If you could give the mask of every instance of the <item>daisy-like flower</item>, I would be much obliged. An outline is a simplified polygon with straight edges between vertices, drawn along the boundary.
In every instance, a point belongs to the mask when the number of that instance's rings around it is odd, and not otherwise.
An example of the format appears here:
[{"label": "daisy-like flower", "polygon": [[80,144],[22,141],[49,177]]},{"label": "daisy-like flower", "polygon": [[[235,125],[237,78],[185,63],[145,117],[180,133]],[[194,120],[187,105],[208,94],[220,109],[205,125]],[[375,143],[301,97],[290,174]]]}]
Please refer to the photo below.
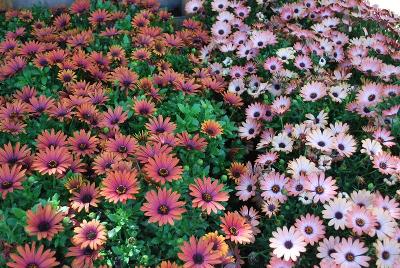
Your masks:
[{"label": "daisy-like flower", "polygon": [[287,261],[291,260],[296,261],[302,252],[305,252],[307,243],[304,240],[304,238],[300,232],[292,225],[289,230],[285,225],[283,228],[277,228],[277,230],[272,233],[272,237],[269,239],[270,243],[269,247],[273,249],[273,253],[277,258],[282,258]]},{"label": "daisy-like flower", "polygon": [[103,186],[101,190],[101,195],[111,202],[115,203],[120,202],[125,203],[129,199],[135,199],[135,194],[139,193],[139,187],[137,179],[137,173],[134,169],[129,171],[117,171],[108,173],[106,177],[102,182]]},{"label": "daisy-like flower", "polygon": [[272,45],[276,43],[276,37],[273,32],[269,31],[253,31],[252,35],[250,37],[250,41],[251,41],[254,48],[256,48],[260,49],[265,47],[268,45]]},{"label": "daisy-like flower", "polygon": [[241,216],[238,212],[227,212],[221,219],[221,224],[220,226],[225,234],[226,238],[233,242],[241,244],[250,242],[253,236],[251,225],[247,223],[245,218]]},{"label": "daisy-like flower", "polygon": [[159,154],[161,155],[156,155],[152,158],[149,158],[147,163],[145,164],[144,169],[148,177],[158,183],[164,184],[167,182],[172,182],[173,180],[177,180],[181,178],[181,175],[183,171],[182,167],[178,165],[179,159],[169,154]]},{"label": "daisy-like flower", "polygon": [[280,152],[291,152],[293,148],[293,141],[287,134],[283,132],[284,133],[280,133],[272,138],[272,146],[273,146],[272,150]]},{"label": "daisy-like flower", "polygon": [[63,132],[59,131],[57,132],[56,133],[54,129],[49,130],[51,131],[45,130],[39,135],[38,136],[36,140],[37,144],[37,148],[40,150],[45,150],[45,148],[50,148],[51,146],[58,147],[64,147],[66,144],[66,136]]},{"label": "daisy-like flower", "polygon": [[74,257],[73,261],[72,262],[72,267],[94,267],[93,262],[100,257],[99,251],[98,250],[94,250],[89,247],[82,248],[78,245],[79,246],[75,245],[73,246],[68,248],[68,253],[64,256],[69,257]]},{"label": "daisy-like flower", "polygon": [[145,116],[149,116],[155,112],[155,106],[153,102],[146,100],[136,100],[134,103],[134,110],[137,115]]},{"label": "daisy-like flower", "polygon": [[280,204],[278,200],[271,199],[271,200],[264,201],[262,204],[262,211],[270,218],[278,213],[278,212],[280,208]]},{"label": "daisy-like flower", "polygon": [[288,181],[288,178],[284,175],[277,172],[271,172],[266,175],[263,176],[260,182],[260,188],[263,192],[262,191],[261,195],[265,200],[270,199],[277,200],[282,203],[287,199],[287,196],[283,194],[285,186]]},{"label": "daisy-like flower", "polygon": [[338,197],[331,200],[327,202],[329,203],[324,204],[324,210],[322,211],[323,217],[324,219],[328,219],[329,220],[328,225],[330,226],[334,226],[335,231],[336,230],[340,230],[338,229],[345,230],[346,220],[345,216],[352,206],[352,203],[346,199],[344,198]]},{"label": "daisy-like flower", "polygon": [[334,140],[333,133],[330,129],[324,129],[322,132],[321,129],[316,129],[311,131],[306,135],[307,142],[306,144],[312,147],[320,150],[324,152],[330,152],[332,149],[334,144]]},{"label": "daisy-like flower", "polygon": [[333,148],[338,152],[340,156],[344,156],[349,157],[356,151],[356,142],[353,137],[354,136],[347,134],[341,133],[334,138]]},{"label": "daisy-like flower", "polygon": [[18,254],[16,253],[11,253],[10,256],[12,262],[8,262],[7,265],[8,267],[17,268],[29,267],[40,268],[50,268],[55,267],[59,265],[59,263],[54,256],[55,256],[56,252],[48,249],[44,251],[44,246],[42,245],[36,248],[36,243],[34,242],[30,245],[26,244],[23,246],[18,246],[17,249]]},{"label": "daisy-like flower", "polygon": [[64,217],[61,213],[54,209],[52,207],[50,204],[48,204],[43,208],[41,204],[37,207],[36,211],[28,210],[26,214],[27,218],[27,225],[25,229],[28,234],[32,236],[37,236],[38,240],[47,239],[51,241],[55,234],[56,234],[63,230],[63,227],[61,223]]},{"label": "daisy-like flower", "polygon": [[370,191],[363,189],[364,190],[354,191],[350,194],[350,197],[354,204],[355,204],[361,207],[370,207],[373,203],[374,196]]},{"label": "daisy-like flower", "polygon": [[317,248],[318,252],[317,257],[323,260],[320,262],[323,263],[330,264],[331,267],[335,265],[334,260],[331,254],[336,252],[335,248],[340,242],[340,237],[336,237],[330,236],[329,238],[325,238],[321,241],[319,243]]},{"label": "daisy-like flower", "polygon": [[218,39],[222,39],[228,36],[231,32],[231,28],[230,24],[227,23],[222,21],[218,21],[214,23],[211,29],[212,34]]},{"label": "daisy-like flower", "polygon": [[190,195],[194,198],[192,202],[193,207],[198,207],[207,212],[207,214],[211,214],[211,211],[216,213],[220,210],[224,210],[224,206],[221,205],[220,202],[226,202],[229,198],[228,194],[222,190],[224,186],[223,184],[219,184],[217,180],[212,182],[210,178],[206,178],[200,179],[200,178],[195,180],[195,184],[189,185]]},{"label": "daisy-like flower", "polygon": [[303,236],[306,243],[312,245],[317,242],[324,237],[325,233],[325,227],[323,224],[322,220],[317,216],[309,214],[307,214],[304,218],[303,214],[299,219],[297,219],[295,223],[295,227],[300,231]]},{"label": "daisy-like flower", "polygon": [[242,138],[249,140],[256,137],[259,133],[260,129],[260,125],[257,120],[247,118],[245,122],[242,123],[242,126],[239,127],[239,136]]},{"label": "daisy-like flower", "polygon": [[233,179],[233,180],[237,181],[248,171],[247,167],[243,164],[238,162],[232,162],[230,168],[228,169],[227,170],[229,178]]},{"label": "daisy-like flower", "polygon": [[217,231],[213,232],[210,232],[203,236],[204,239],[213,245],[212,247],[212,251],[218,252],[220,255],[221,256],[226,256],[228,252],[229,248],[228,244],[225,242],[225,238],[223,235],[219,235]]},{"label": "daisy-like flower", "polygon": [[327,92],[326,86],[323,83],[319,82],[312,82],[305,85],[301,88],[300,94],[305,101],[309,101],[313,102],[317,100],[322,98],[322,97],[326,96]]},{"label": "daisy-like flower", "polygon": [[341,242],[335,246],[335,252],[331,254],[336,264],[344,268],[352,268],[367,267],[369,266],[368,262],[371,258],[368,256],[363,255],[369,250],[365,247],[364,243],[357,239],[349,238],[347,239],[343,238]]},{"label": "daisy-like flower", "polygon": [[211,138],[215,138],[223,133],[223,129],[220,124],[216,121],[212,120],[205,120],[201,125],[201,132],[207,135]]},{"label": "daisy-like flower", "polygon": [[301,176],[309,175],[313,173],[318,172],[318,170],[314,162],[309,161],[305,156],[300,156],[299,158],[289,161],[287,169],[287,171],[290,175],[291,173],[294,178],[297,178]]},{"label": "daisy-like flower", "polygon": [[400,264],[400,248],[399,243],[395,240],[386,238],[382,240],[377,240],[374,244],[375,252],[377,257],[376,264],[378,268],[387,268],[398,267]]},{"label": "daisy-like flower", "polygon": [[25,172],[20,165],[9,166],[8,164],[2,164],[0,168],[0,191],[3,200],[6,198],[7,194],[12,192],[15,190],[21,190],[23,189],[22,182],[26,179]]},{"label": "daisy-like flower", "polygon": [[389,174],[394,174],[399,171],[397,170],[399,159],[393,156],[389,153],[382,151],[373,156],[373,162],[374,168],[378,169],[382,174],[391,175]]},{"label": "daisy-like flower", "polygon": [[287,112],[289,109],[291,105],[291,99],[285,96],[280,96],[274,100],[271,107],[273,112],[279,115],[281,115]]},{"label": "daisy-like flower", "polygon": [[184,242],[180,249],[182,251],[178,253],[178,258],[184,262],[184,266],[182,267],[188,268],[192,267],[199,268],[208,268],[213,267],[220,262],[220,255],[218,251],[212,251],[213,243],[210,243],[207,239],[201,238],[198,241],[194,236],[190,236],[189,242]]},{"label": "daisy-like flower", "polygon": [[89,222],[85,220],[79,226],[74,228],[75,235],[73,236],[72,240],[74,244],[80,246],[81,249],[88,247],[93,250],[97,250],[100,247],[106,242],[107,238],[107,232],[103,224],[98,221],[94,219]]},{"label": "daisy-like flower", "polygon": [[235,188],[237,190],[236,194],[239,198],[239,200],[246,201],[255,195],[257,179],[257,176],[256,176],[252,174],[246,174],[242,176],[241,176]]},{"label": "daisy-like flower", "polygon": [[380,152],[382,152],[382,145],[378,142],[374,140],[368,139],[364,139],[366,140],[362,140],[362,148],[359,152],[364,153],[370,156],[371,160],[372,159],[374,158],[372,157]]},{"label": "daisy-like flower", "polygon": [[373,206],[376,208],[380,208],[386,211],[388,211],[392,218],[397,220],[400,219],[400,211],[399,204],[394,198],[392,199],[388,196],[382,196],[381,194],[377,193],[374,195],[373,202]]},{"label": "daisy-like flower", "polygon": [[396,230],[395,229],[397,225],[396,221],[392,218],[389,212],[381,208],[373,208],[373,213],[376,217],[376,221],[375,228],[373,228],[369,234],[369,235],[373,236],[376,234],[379,240],[382,240],[386,238],[392,238]]},{"label": "daisy-like flower", "polygon": [[288,192],[288,195],[293,196],[298,196],[304,193],[305,189],[306,188],[304,188],[307,177],[305,175],[301,175],[297,177],[294,177],[287,182],[286,188]]},{"label": "daisy-like flower", "polygon": [[162,188],[157,191],[152,190],[147,192],[145,197],[146,201],[140,209],[145,213],[146,216],[150,217],[149,220],[150,223],[158,222],[159,226],[167,224],[173,225],[175,220],[179,220],[182,214],[186,211],[183,207],[185,203],[182,201],[178,201],[181,195],[173,191],[170,189]]},{"label": "daisy-like flower", "polygon": [[169,117],[165,118],[165,119],[160,115],[157,117],[151,118],[148,123],[146,123],[145,127],[150,133],[158,135],[158,134],[167,133],[173,133],[176,128],[176,125],[172,122],[171,122]]},{"label": "daisy-like flower", "polygon": [[80,131],[76,131],[73,133],[73,137],[69,138],[68,142],[71,147],[72,151],[78,156],[82,156],[91,155],[98,151],[96,147],[98,143],[98,139],[96,137],[92,137],[90,131],[89,132],[85,132],[85,130],[81,129]]},{"label": "daisy-like flower", "polygon": [[364,233],[368,234],[369,233],[371,232],[374,227],[375,229],[376,223],[376,216],[370,210],[365,208],[366,207],[361,207],[357,205],[353,205],[352,207],[345,216],[346,218],[346,227],[351,228],[356,234],[360,236]]},{"label": "daisy-like flower", "polygon": [[70,198],[71,203],[71,207],[79,212],[83,210],[84,209],[86,213],[88,213],[91,206],[96,207],[100,200],[99,199],[99,190],[96,188],[95,183],[90,184],[88,183],[86,184],[81,186],[79,190],[79,192],[73,192],[73,197]]},{"label": "daisy-like flower", "polygon": [[127,136],[117,133],[114,139],[109,139],[106,143],[106,148],[105,148],[107,152],[111,152],[115,153],[123,158],[125,158],[129,155],[133,154],[137,146],[137,141],[132,137],[128,135],[129,136]]},{"label": "daisy-like flower", "polygon": [[51,146],[50,148],[46,148],[43,150],[38,152],[32,164],[32,168],[42,174],[46,174],[50,175],[57,174],[63,174],[69,168],[73,161],[71,154],[63,147],[55,147]]},{"label": "daisy-like flower", "polygon": [[270,260],[269,264],[265,267],[270,268],[291,268],[295,265],[293,261],[291,260],[285,261],[287,260],[283,260],[274,256],[270,259]]},{"label": "daisy-like flower", "polygon": [[314,203],[321,202],[323,203],[331,199],[335,196],[337,192],[336,191],[338,187],[335,185],[336,181],[330,177],[325,177],[325,173],[321,172],[317,173],[313,173],[307,177],[305,188],[307,191],[310,198],[312,199]]}]

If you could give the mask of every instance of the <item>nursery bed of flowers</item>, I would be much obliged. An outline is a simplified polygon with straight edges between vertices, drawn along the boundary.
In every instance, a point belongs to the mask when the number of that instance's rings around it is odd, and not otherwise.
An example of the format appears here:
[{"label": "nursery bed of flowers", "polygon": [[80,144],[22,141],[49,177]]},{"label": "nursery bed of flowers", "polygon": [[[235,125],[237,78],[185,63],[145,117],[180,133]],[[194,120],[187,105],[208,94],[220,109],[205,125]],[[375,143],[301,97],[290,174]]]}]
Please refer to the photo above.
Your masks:
[{"label": "nursery bed of flowers", "polygon": [[190,16],[180,24],[154,0],[95,1],[76,0],[70,8],[17,10],[9,10],[0,14],[0,267],[37,268],[60,267],[270,267],[274,268],[295,267],[400,267],[399,143],[400,131],[400,19],[389,12],[372,8],[365,1],[351,0],[255,1],[189,0],[185,9]]}]

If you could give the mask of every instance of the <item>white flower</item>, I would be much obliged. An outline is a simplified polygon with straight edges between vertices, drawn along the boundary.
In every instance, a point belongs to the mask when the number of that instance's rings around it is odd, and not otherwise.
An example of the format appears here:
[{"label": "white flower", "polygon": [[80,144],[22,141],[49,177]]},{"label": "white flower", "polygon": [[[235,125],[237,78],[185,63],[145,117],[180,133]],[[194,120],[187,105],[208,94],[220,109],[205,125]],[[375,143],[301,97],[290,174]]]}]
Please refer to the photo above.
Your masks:
[{"label": "white flower", "polygon": [[224,59],[223,64],[226,66],[230,66],[232,64],[233,60],[229,57],[228,57]]}]

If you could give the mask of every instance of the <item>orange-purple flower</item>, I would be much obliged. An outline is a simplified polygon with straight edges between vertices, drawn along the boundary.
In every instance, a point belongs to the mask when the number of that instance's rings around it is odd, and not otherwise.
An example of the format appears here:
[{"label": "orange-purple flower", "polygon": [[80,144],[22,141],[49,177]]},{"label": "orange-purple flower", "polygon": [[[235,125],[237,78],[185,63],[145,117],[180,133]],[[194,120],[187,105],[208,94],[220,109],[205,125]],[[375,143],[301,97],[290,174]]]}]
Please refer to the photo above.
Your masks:
[{"label": "orange-purple flower", "polygon": [[249,243],[251,240],[253,235],[251,226],[247,223],[245,218],[241,216],[238,212],[227,212],[221,219],[221,225],[222,230],[225,234],[226,238],[231,240],[233,242],[241,244],[245,243]]},{"label": "orange-purple flower", "polygon": [[152,190],[147,192],[145,198],[147,202],[142,205],[141,210],[146,213],[144,214],[149,217],[149,222],[152,223],[158,222],[159,226],[167,224],[173,225],[175,220],[177,220],[181,218],[182,213],[186,211],[183,207],[185,203],[182,201],[178,201],[181,195],[173,191],[170,189],[162,188],[157,191]]},{"label": "orange-purple flower", "polygon": [[171,181],[180,179],[183,171],[182,167],[178,165],[179,159],[169,154],[160,154],[148,159],[148,163],[145,164],[144,169],[148,177],[158,183],[164,184]]},{"label": "orange-purple flower", "polygon": [[92,155],[99,150],[97,148],[98,141],[98,138],[94,137],[90,135],[91,131],[85,132],[84,128],[79,131],[75,131],[72,138],[71,136],[68,140],[70,147],[75,155],[80,156]]},{"label": "orange-purple flower", "polygon": [[22,183],[25,179],[25,172],[20,165],[9,166],[8,164],[2,164],[0,168],[0,192],[2,196],[2,199],[5,199],[8,193],[12,192],[17,189],[23,189]]},{"label": "orange-purple flower", "polygon": [[158,117],[154,117],[150,119],[149,120],[149,121],[145,126],[148,131],[150,131],[150,133],[158,135],[158,134],[167,133],[173,133],[176,128],[176,125],[172,122],[170,122],[170,118],[168,117],[164,119],[160,114]]},{"label": "orange-purple flower", "polygon": [[100,201],[99,198],[99,191],[96,187],[94,183],[92,184],[86,184],[80,187],[79,192],[73,192],[74,196],[70,198],[71,202],[71,207],[79,212],[84,209],[86,211],[84,212],[89,212],[89,208],[92,207],[97,207],[98,202]]},{"label": "orange-purple flower", "polygon": [[108,173],[106,177],[102,182],[103,186],[101,191],[101,195],[111,202],[115,203],[120,202],[125,203],[129,199],[136,199],[135,194],[139,193],[139,187],[137,179],[137,173],[134,169],[130,171],[117,171]]},{"label": "orange-purple flower", "polygon": [[36,248],[36,244],[34,241],[30,247],[27,243],[23,246],[18,246],[17,249],[18,255],[17,253],[13,253],[10,255],[12,262],[7,262],[7,266],[14,268],[24,268],[28,267],[39,268],[50,268],[58,266],[59,264],[54,256],[55,256],[56,252],[48,249],[44,251],[44,246],[42,245],[38,248]]},{"label": "orange-purple flower", "polygon": [[223,133],[223,129],[219,123],[213,120],[205,120],[201,125],[201,132],[202,132],[212,138],[215,138]]},{"label": "orange-purple flower", "polygon": [[71,154],[64,148],[60,147],[54,148],[56,147],[51,146],[51,148],[45,148],[44,150],[37,152],[36,156],[32,165],[33,169],[37,171],[42,174],[54,175],[55,174],[63,174],[71,165],[73,160]]},{"label": "orange-purple flower", "polygon": [[49,203],[45,206],[39,205],[36,210],[37,211],[28,210],[26,214],[27,218],[27,225],[25,229],[29,235],[33,236],[36,235],[39,240],[46,239],[51,241],[54,236],[55,235],[63,230],[63,227],[61,223],[64,217],[63,214],[52,208],[52,207]]},{"label": "orange-purple flower", "polygon": [[88,247],[93,250],[96,250],[105,243],[107,239],[107,235],[105,227],[97,220],[94,219],[89,222],[85,220],[79,226],[74,228],[75,235],[73,236],[72,240],[74,244],[80,246],[81,249]]},{"label": "orange-purple flower", "polygon": [[178,257],[185,263],[183,267],[208,268],[213,267],[217,264],[220,263],[220,259],[221,255],[217,252],[212,250],[213,244],[201,237],[198,241],[194,236],[191,236],[189,242],[184,242],[180,249],[183,251],[178,253]]}]

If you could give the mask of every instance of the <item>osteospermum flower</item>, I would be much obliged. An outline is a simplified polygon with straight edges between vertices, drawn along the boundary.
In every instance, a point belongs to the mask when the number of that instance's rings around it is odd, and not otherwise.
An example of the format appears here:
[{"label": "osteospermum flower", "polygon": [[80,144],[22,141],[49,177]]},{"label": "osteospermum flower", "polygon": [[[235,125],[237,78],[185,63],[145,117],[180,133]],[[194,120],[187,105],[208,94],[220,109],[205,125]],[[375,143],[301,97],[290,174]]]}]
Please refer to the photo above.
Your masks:
[{"label": "osteospermum flower", "polygon": [[295,226],[302,234],[306,243],[312,245],[324,237],[325,233],[325,227],[323,224],[322,220],[317,216],[309,214],[307,214],[304,218],[303,214],[299,219],[296,220],[295,225]]},{"label": "osteospermum flower", "polygon": [[205,120],[201,125],[201,132],[202,132],[207,135],[211,138],[215,138],[223,133],[223,129],[219,123],[213,120]]},{"label": "osteospermum flower", "polygon": [[181,175],[183,171],[182,167],[178,165],[179,159],[169,154],[159,154],[161,155],[156,155],[152,158],[149,158],[147,162],[144,167],[144,171],[146,172],[147,176],[156,182],[163,184],[167,182],[172,182],[173,180],[177,180],[181,178]]},{"label": "osteospermum flower", "polygon": [[369,266],[368,261],[372,258],[364,255],[368,250],[364,243],[357,239],[349,238],[347,239],[343,238],[341,242],[335,246],[335,252],[331,254],[336,264],[342,267],[350,268],[367,267]]},{"label": "osteospermum flower", "polygon": [[70,137],[68,141],[70,146],[72,150],[77,156],[81,156],[92,155],[96,152],[98,151],[96,147],[98,142],[98,140],[96,137],[92,137],[90,131],[89,132],[85,132],[85,130],[81,129],[80,131],[76,131],[73,133],[73,137]]},{"label": "osteospermum flower", "polygon": [[334,267],[335,265],[334,260],[332,256],[332,253],[336,252],[335,248],[338,243],[339,245],[340,241],[340,237],[336,237],[330,236],[329,238],[325,238],[321,241],[319,243],[317,248],[318,252],[317,257],[321,259],[321,265],[322,263],[327,265],[327,267]]},{"label": "osteospermum flower", "polygon": [[246,221],[247,220],[237,212],[227,212],[221,219],[221,227],[227,239],[229,239],[234,242],[239,244],[248,243],[251,241],[253,235],[251,227]]},{"label": "osteospermum flower", "polygon": [[324,204],[324,210],[322,211],[323,217],[324,219],[328,219],[329,220],[328,225],[330,226],[334,226],[335,231],[336,230],[340,230],[338,229],[345,230],[346,220],[345,216],[350,209],[351,209],[352,203],[348,201],[348,200],[344,198],[339,197],[332,200],[331,200]]},{"label": "osteospermum flower", "polygon": [[221,235],[219,235],[217,231],[213,232],[210,232],[203,236],[203,238],[207,241],[212,244],[212,246],[211,250],[220,254],[220,256],[224,256],[227,255],[229,247],[227,243],[225,241],[225,237]]},{"label": "osteospermum flower", "polygon": [[92,219],[94,220],[88,221],[84,220],[79,226],[74,228],[74,232],[75,234],[72,239],[73,243],[81,247],[81,249],[88,247],[93,250],[97,250],[98,248],[106,242],[107,238],[106,230],[104,226],[98,220]]},{"label": "osteospermum flower", "polygon": [[50,268],[55,267],[59,265],[59,263],[54,256],[55,256],[56,252],[48,249],[44,251],[44,246],[42,245],[37,248],[34,241],[31,246],[27,244],[23,246],[18,246],[17,249],[18,254],[16,253],[11,253],[10,256],[12,262],[8,262],[7,265],[8,267],[17,268],[27,267],[32,268],[30,267],[39,268]]},{"label": "osteospermum flower", "polygon": [[25,170],[23,170],[21,166],[18,165],[10,166],[7,164],[2,164],[0,168],[0,192],[2,196],[2,199],[5,199],[8,193],[10,193],[17,189],[21,190],[22,189],[23,189],[22,183],[25,179]]},{"label": "osteospermum flower", "polygon": [[299,256],[301,252],[305,252],[306,250],[305,246],[307,245],[301,233],[292,225],[289,230],[285,225],[283,228],[277,228],[277,230],[272,233],[272,237],[269,239],[270,243],[269,247],[273,249],[273,253],[277,258],[282,258],[287,261],[291,260],[296,261]]},{"label": "osteospermum flower", "polygon": [[347,227],[352,229],[356,234],[360,236],[364,233],[369,233],[376,225],[376,216],[369,210],[364,207],[361,207],[357,205],[352,205],[354,206],[350,209],[346,215],[346,225]]},{"label": "osteospermum flower", "polygon": [[117,171],[108,173],[106,177],[102,182],[103,188],[102,186],[101,195],[111,202],[115,203],[120,202],[125,203],[129,199],[135,199],[135,194],[139,193],[139,188],[137,178],[137,173],[134,169],[130,171]]},{"label": "osteospermum flower", "polygon": [[50,203],[45,206],[39,205],[36,210],[37,211],[28,210],[26,214],[27,218],[27,225],[25,229],[29,235],[33,236],[36,235],[39,240],[44,239],[52,240],[55,234],[56,234],[63,230],[63,227],[61,223],[64,217],[61,213],[51,207]]},{"label": "osteospermum flower", "polygon": [[189,185],[190,195],[194,198],[192,202],[193,207],[198,207],[207,212],[207,214],[211,214],[211,212],[217,213],[219,209],[220,210],[224,210],[224,207],[220,203],[228,200],[229,198],[228,194],[222,190],[224,186],[223,184],[219,184],[217,180],[212,182],[210,178],[206,178],[200,179],[200,178],[195,180],[195,184]]},{"label": "osteospermum flower", "polygon": [[237,183],[237,186],[235,187],[236,191],[237,189],[236,196],[238,196],[239,200],[246,201],[256,194],[256,189],[257,177],[250,174],[246,174],[241,177]]},{"label": "osteospermum flower", "polygon": [[377,267],[382,268],[387,268],[398,267],[400,264],[400,249],[398,241],[391,239],[386,238],[382,240],[377,240],[374,244],[376,256],[377,258],[376,263]]},{"label": "osteospermum flower", "polygon": [[178,253],[179,260],[180,258],[184,263],[184,268],[188,267],[205,268],[213,267],[213,265],[220,263],[220,254],[217,252],[212,250],[213,244],[201,237],[198,241],[194,236],[190,236],[189,242],[184,242],[180,249],[182,251]]},{"label": "osteospermum flower", "polygon": [[171,122],[169,117],[165,118],[165,119],[160,115],[157,117],[151,118],[148,123],[145,124],[146,128],[150,133],[158,135],[158,134],[167,133],[173,133],[176,128],[176,125],[172,122]]},{"label": "osteospermum flower", "polygon": [[57,174],[63,174],[70,166],[72,162],[72,157],[70,153],[64,148],[60,147],[56,147],[51,146],[51,148],[47,148],[37,153],[32,165],[32,168],[42,174],[46,174],[50,175]]},{"label": "osteospermum flower", "polygon": [[69,257],[74,257],[73,261],[72,262],[72,267],[93,267],[93,262],[100,257],[99,251],[91,249],[89,246],[82,248],[78,245],[79,246],[75,245],[73,246],[68,248],[68,253],[64,256]]},{"label": "osteospermum flower", "polygon": [[71,207],[79,212],[84,209],[86,211],[84,212],[89,212],[89,209],[91,206],[96,208],[99,201],[99,192],[95,185],[95,183],[89,184],[90,183],[83,185],[79,188],[79,192],[73,192],[73,197],[70,198],[71,203]]},{"label": "osteospermum flower", "polygon": [[323,83],[319,82],[311,82],[302,87],[300,94],[305,101],[311,101],[313,102],[323,97],[327,94],[327,90],[325,85]]},{"label": "osteospermum flower", "polygon": [[181,218],[182,213],[186,211],[183,207],[185,203],[182,201],[178,201],[181,195],[173,191],[170,189],[162,188],[157,191],[152,190],[147,192],[145,198],[147,202],[141,207],[141,211],[145,212],[145,215],[150,217],[149,220],[150,223],[158,222],[159,226],[167,224],[173,225],[175,220],[177,220]]},{"label": "osteospermum flower", "polygon": [[288,180],[284,175],[277,172],[271,172],[264,176],[260,182],[260,187],[262,191],[261,196],[265,199],[274,199],[279,201],[280,202],[284,202],[287,198],[287,196],[283,194],[283,191]]},{"label": "osteospermum flower", "polygon": [[309,175],[307,181],[306,179],[305,189],[308,191],[308,195],[312,198],[313,202],[318,203],[316,202],[321,202],[323,203],[333,198],[336,194],[336,189],[339,188],[335,185],[336,181],[330,177],[325,177],[325,173],[321,172],[317,173],[313,173]]}]

